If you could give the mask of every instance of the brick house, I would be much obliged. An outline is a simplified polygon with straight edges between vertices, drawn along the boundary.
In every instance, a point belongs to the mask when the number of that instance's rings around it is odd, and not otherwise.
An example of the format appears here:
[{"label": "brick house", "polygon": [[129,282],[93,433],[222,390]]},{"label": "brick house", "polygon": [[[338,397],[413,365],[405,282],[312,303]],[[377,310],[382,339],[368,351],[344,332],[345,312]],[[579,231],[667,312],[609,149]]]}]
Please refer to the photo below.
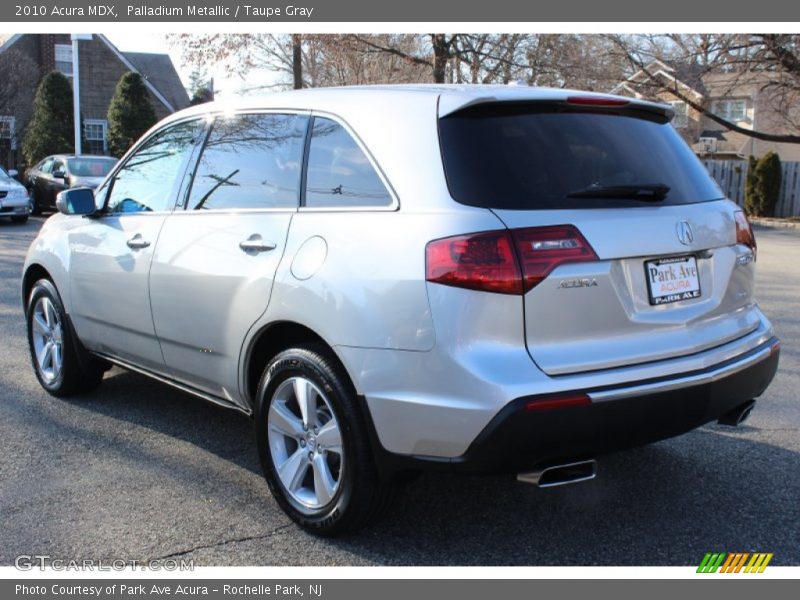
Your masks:
[{"label": "brick house", "polygon": [[[83,129],[83,153],[107,154],[107,112],[118,81],[128,71],[138,72],[143,78],[150,94],[150,101],[159,119],[188,106],[189,99],[169,55],[119,51],[104,35],[94,34],[91,40],[79,41],[80,88]],[[33,76],[38,80],[46,73],[56,69],[72,79],[72,42],[69,34],[17,34],[13,35],[0,35],[0,53],[19,53],[31,60],[39,70]],[[33,97],[17,99],[13,106],[0,107],[0,163],[7,167],[22,170],[20,146],[25,127],[31,116]]]},{"label": "brick house", "polygon": [[[770,78],[776,76],[768,72],[707,72],[695,65],[668,64],[655,60],[612,89],[612,93],[640,98],[646,98],[671,104],[675,111],[674,125],[698,155],[704,158],[731,159],[744,159],[751,155],[759,157],[770,151],[777,152],[782,161],[800,161],[800,144],[777,143],[759,140],[738,132],[730,131],[689,106],[668,90],[677,89],[684,96],[717,115],[743,128],[775,134],[797,134],[775,104],[769,91]],[[800,113],[792,115],[795,122],[800,121]],[[659,79],[657,84],[651,77]]]}]

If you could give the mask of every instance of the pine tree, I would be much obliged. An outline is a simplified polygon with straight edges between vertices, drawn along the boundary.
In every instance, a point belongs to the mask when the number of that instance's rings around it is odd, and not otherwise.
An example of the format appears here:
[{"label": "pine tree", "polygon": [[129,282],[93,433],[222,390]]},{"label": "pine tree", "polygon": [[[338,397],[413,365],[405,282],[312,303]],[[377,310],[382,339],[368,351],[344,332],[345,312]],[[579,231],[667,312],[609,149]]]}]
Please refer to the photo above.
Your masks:
[{"label": "pine tree", "polygon": [[157,122],[157,117],[150,101],[149,94],[142,78],[138,73],[128,72],[122,76],[117,85],[108,112],[108,144],[110,153],[118,157],[122,156],[138,138]]},{"label": "pine tree", "polygon": [[769,152],[757,160],[751,156],[749,160],[749,166],[745,189],[745,209],[748,215],[755,216],[772,216],[780,194],[780,189],[782,172],[779,156],[773,152]]},{"label": "pine tree", "polygon": [[52,154],[74,152],[73,107],[73,96],[70,82],[61,72],[53,71],[43,77],[35,93],[33,112],[22,143],[22,153],[27,165],[34,165],[45,157]]}]

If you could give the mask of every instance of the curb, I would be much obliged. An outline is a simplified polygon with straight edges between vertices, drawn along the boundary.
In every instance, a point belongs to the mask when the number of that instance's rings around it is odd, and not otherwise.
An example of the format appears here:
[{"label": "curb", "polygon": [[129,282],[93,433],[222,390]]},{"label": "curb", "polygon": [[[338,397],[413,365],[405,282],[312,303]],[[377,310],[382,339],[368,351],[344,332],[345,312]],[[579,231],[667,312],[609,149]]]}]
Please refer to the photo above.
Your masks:
[{"label": "curb", "polygon": [[750,222],[757,227],[780,229],[796,229],[800,224],[799,222],[780,219],[760,218],[750,218]]}]

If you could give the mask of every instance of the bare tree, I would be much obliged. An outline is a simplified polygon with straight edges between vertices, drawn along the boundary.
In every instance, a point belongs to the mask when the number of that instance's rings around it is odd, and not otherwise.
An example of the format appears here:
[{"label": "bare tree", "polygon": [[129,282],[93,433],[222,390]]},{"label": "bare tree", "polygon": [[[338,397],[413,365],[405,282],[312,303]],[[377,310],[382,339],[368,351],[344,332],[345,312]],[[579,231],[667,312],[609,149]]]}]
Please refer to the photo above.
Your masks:
[{"label": "bare tree", "polygon": [[789,133],[778,134],[743,127],[713,112],[713,108],[684,92],[673,78],[668,78],[647,67],[656,59],[668,64],[679,64],[695,69],[698,78],[710,73],[730,74],[726,81],[727,93],[731,93],[744,83],[751,83],[764,92],[776,115],[780,115],[785,125],[794,130],[800,129],[800,35],[763,34],[674,35],[611,35],[606,37],[615,45],[618,55],[628,62],[631,70],[640,72],[647,77],[643,89],[653,91],[666,91],[712,121],[729,130],[763,141],[790,143],[800,143],[800,135]]},{"label": "bare tree", "polygon": [[[0,54],[0,114],[7,115],[12,115],[16,116],[15,131],[15,138],[19,141],[23,139],[26,127],[32,112],[32,101],[41,75],[35,62],[25,55],[13,49]],[[9,157],[4,155],[11,152],[12,146],[10,139],[7,147],[0,148],[0,162],[6,162]]]}]

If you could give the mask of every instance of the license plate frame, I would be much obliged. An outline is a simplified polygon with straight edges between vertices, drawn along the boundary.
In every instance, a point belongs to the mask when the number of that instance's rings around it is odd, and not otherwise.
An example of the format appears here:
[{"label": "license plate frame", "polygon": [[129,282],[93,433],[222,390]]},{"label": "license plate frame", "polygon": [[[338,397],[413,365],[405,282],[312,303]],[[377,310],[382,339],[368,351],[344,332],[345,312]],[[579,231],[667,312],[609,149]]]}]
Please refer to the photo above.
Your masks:
[{"label": "license plate frame", "polygon": [[[699,298],[702,296],[699,273],[696,255],[683,255],[664,257],[644,261],[645,278],[647,283],[648,300],[651,306],[660,306],[677,302]],[[661,289],[653,289],[657,285],[662,285]],[[664,289],[671,284],[673,289]],[[652,268],[657,269],[654,276]]]}]

